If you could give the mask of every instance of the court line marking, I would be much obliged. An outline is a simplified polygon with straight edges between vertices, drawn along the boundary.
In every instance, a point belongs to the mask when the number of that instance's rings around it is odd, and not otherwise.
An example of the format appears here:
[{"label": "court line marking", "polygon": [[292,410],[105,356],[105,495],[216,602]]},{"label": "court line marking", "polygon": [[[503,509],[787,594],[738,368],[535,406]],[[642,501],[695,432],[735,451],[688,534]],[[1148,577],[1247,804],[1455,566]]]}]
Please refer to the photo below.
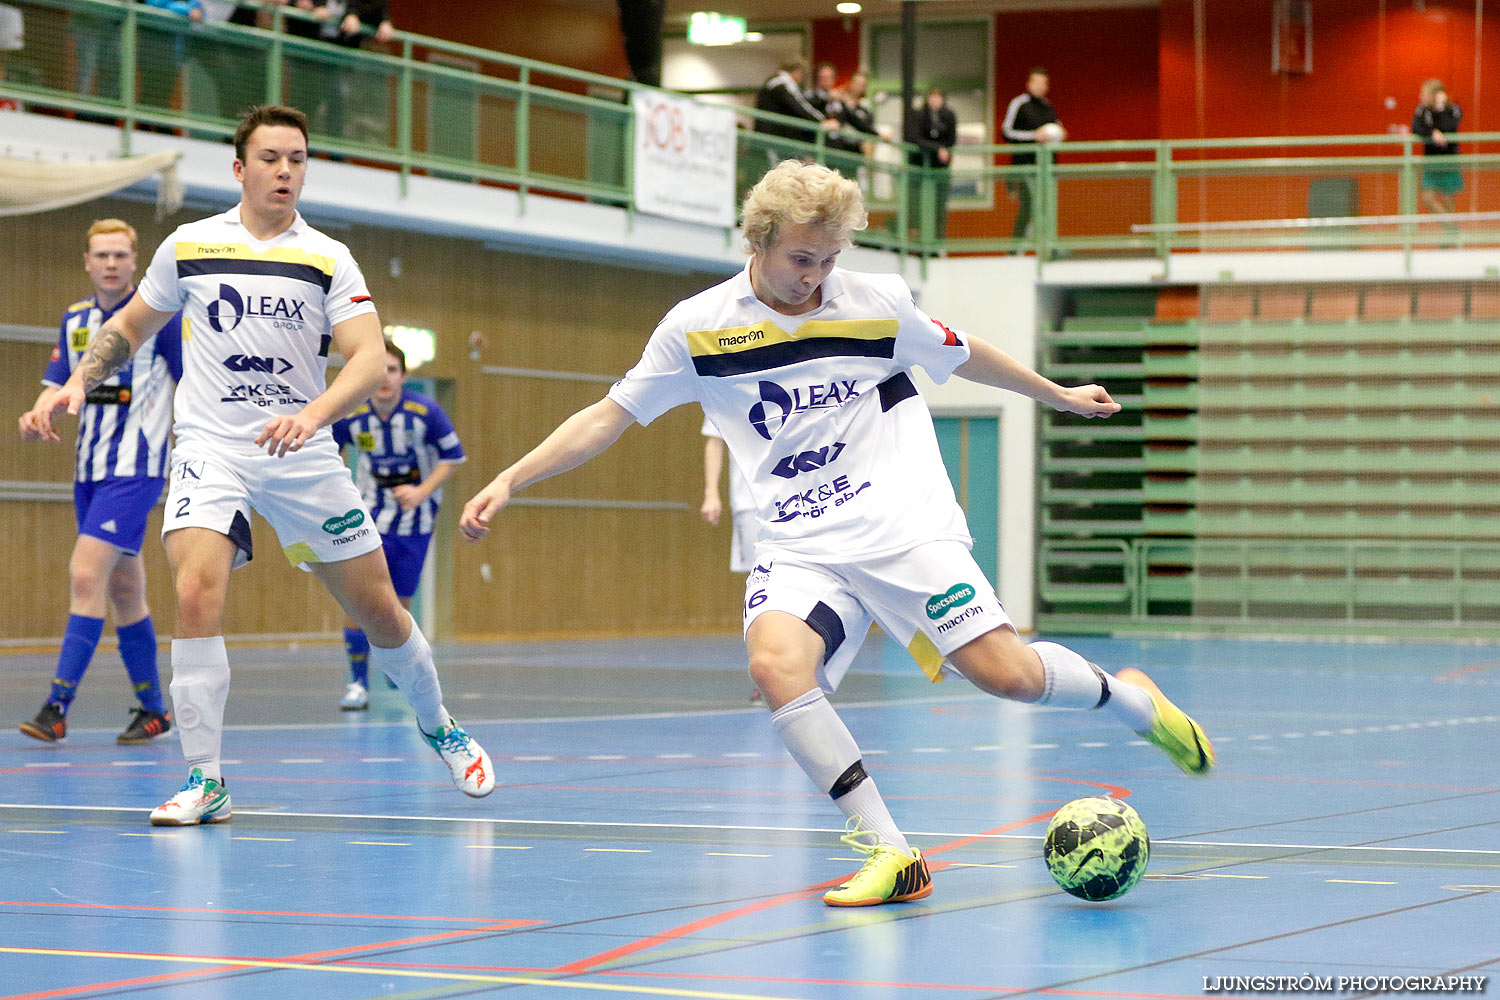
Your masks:
[{"label": "court line marking", "polygon": [[1352,884],[1371,885],[1395,885],[1399,883],[1392,881],[1360,880],[1347,879],[1324,879],[1328,883]]},{"label": "court line marking", "polygon": [[58,909],[93,909],[172,913],[197,913],[218,915],[247,916],[309,917],[339,919],[362,919],[386,921],[461,922],[483,924],[488,929],[505,930],[517,927],[542,925],[548,921],[482,917],[435,916],[304,911],[279,911],[194,907],[174,907],[122,904],[63,902],[29,902],[0,900],[0,906],[29,907],[42,907]]},{"label": "court line marking", "polygon": [[[572,962],[558,967],[557,972],[578,973],[591,971],[599,966],[613,964],[638,953],[685,938],[697,933],[789,902],[814,898],[821,891],[841,884],[847,877],[842,875],[800,890],[782,894],[707,916]],[[974,842],[977,838],[971,835],[924,851],[924,858]],[[1034,816],[997,828],[987,833],[997,833],[1052,817],[1056,809],[1040,816]],[[946,865],[932,865],[932,870],[940,870]],[[1128,795],[1128,789],[1115,789]]]},{"label": "court line marking", "polygon": [[[613,828],[670,831],[692,830],[761,833],[844,834],[844,828],[761,826],[730,824],[653,823],[633,821],[534,820],[493,817],[323,813],[270,810],[256,810],[245,814],[260,817],[365,821],[398,821],[441,824],[466,824],[500,826],[529,826],[577,829]],[[1327,851],[1373,851],[1397,854],[1457,854],[1500,857],[1500,849],[1430,848],[1416,847],[1254,842],[1228,842],[1181,839],[1152,840],[1154,844],[1194,847],[1255,848]],[[13,803],[0,803],[0,809],[47,811],[112,812],[138,815],[149,810],[145,807]],[[1041,835],[1028,835],[942,831],[907,830],[907,837],[966,838],[970,841],[1041,840]],[[1076,783],[1117,789],[1109,793],[1118,797],[1122,789],[1099,782],[1080,781]],[[122,836],[152,836],[148,834],[118,834]]]},{"label": "court line marking", "polygon": [[531,977],[487,975],[391,968],[387,966],[375,968],[344,964],[286,961],[224,957],[0,946],[0,954],[12,954],[70,958],[96,958],[213,966],[246,969],[267,969],[340,973],[349,975],[388,976],[400,978],[505,985],[519,985],[655,996],[691,998],[695,1000],[797,1000],[797,998],[775,997],[767,995],[681,989],[634,984],[592,983]]}]

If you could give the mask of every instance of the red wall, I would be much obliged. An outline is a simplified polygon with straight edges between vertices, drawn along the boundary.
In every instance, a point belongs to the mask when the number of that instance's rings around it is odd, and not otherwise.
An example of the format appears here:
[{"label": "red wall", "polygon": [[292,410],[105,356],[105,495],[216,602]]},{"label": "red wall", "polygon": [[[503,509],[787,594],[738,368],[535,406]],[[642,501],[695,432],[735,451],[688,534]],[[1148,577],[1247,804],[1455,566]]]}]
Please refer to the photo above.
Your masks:
[{"label": "red wall", "polygon": [[[1159,118],[1162,137],[1378,133],[1409,124],[1421,81],[1433,75],[1444,79],[1453,98],[1465,109],[1465,131],[1484,130],[1487,111],[1500,105],[1500,17],[1487,17],[1479,51],[1484,93],[1473,94],[1476,59],[1474,0],[1426,0],[1425,11],[1395,0],[1318,0],[1313,5],[1311,75],[1271,72],[1272,3],[1208,0],[1205,6],[1203,100],[1197,101],[1193,0],[1163,0],[1160,11]],[[1385,107],[1386,98],[1394,98],[1395,108]]]},{"label": "red wall", "polygon": [[1158,63],[1159,10],[1153,7],[1111,9],[1001,12],[995,15],[995,135],[1010,99],[1023,91],[1029,69],[1040,64],[1050,72],[1050,97],[1072,140],[1156,138],[1158,131]]}]

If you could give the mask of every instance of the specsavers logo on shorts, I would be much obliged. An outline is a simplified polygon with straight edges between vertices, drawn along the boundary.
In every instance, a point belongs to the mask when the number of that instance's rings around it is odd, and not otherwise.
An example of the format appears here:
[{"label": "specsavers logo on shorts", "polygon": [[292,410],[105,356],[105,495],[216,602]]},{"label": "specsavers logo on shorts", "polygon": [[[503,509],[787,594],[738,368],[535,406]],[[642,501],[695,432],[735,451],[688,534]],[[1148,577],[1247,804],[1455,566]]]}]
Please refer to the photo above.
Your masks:
[{"label": "specsavers logo on shorts", "polygon": [[942,618],[953,608],[960,607],[971,601],[976,595],[975,588],[965,583],[953,585],[947,592],[929,597],[926,602],[926,613],[929,619],[936,620]]},{"label": "specsavers logo on shorts", "polygon": [[330,518],[321,524],[322,530],[331,535],[339,535],[349,529],[361,525],[365,520],[365,512],[361,509],[355,508],[340,516]]}]

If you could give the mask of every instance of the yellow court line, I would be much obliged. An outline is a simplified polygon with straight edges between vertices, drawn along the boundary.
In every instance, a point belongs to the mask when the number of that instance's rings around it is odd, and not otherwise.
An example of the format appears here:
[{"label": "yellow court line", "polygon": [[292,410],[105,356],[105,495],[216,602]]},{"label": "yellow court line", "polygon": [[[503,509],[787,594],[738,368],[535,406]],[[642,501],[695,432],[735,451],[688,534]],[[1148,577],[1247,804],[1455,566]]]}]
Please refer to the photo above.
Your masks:
[{"label": "yellow court line", "polygon": [[768,858],[772,857],[771,855],[759,854],[730,853],[724,852],[706,852],[705,856],[743,857],[744,858]]},{"label": "yellow court line", "polygon": [[585,851],[590,852],[617,853],[638,853],[642,854],[651,852],[650,850],[638,849],[620,849],[598,848],[586,848]]},{"label": "yellow court line", "polygon": [[294,838],[259,837],[249,836],[233,836],[231,840],[272,842],[294,842]]},{"label": "yellow court line", "polygon": [[1381,885],[1394,885],[1399,883],[1391,881],[1355,880],[1341,879],[1326,879],[1325,882],[1333,883],[1356,884]]},{"label": "yellow court line", "polygon": [[346,842],[350,845],[361,846],[411,846],[410,842],[378,842],[356,841]]},{"label": "yellow court line", "polygon": [[508,850],[531,850],[532,846],[496,845],[476,844],[466,845],[468,849]]},{"label": "yellow court line", "polygon": [[40,830],[18,829],[10,829],[5,832],[12,834],[60,835],[65,835],[68,831],[63,830]]},{"label": "yellow court line", "polygon": [[1241,879],[1260,880],[1268,878],[1267,876],[1244,875],[1234,874],[1212,873],[1200,873],[1200,877]]},{"label": "yellow court line", "polygon": [[199,956],[15,947],[0,946],[0,953],[77,958],[108,958],[196,965],[326,972],[459,982],[535,986],[641,995],[689,998],[693,1000],[796,1000],[792,998],[766,995],[702,991],[649,986],[638,984],[622,985],[522,977],[487,975],[434,971],[360,967],[351,965],[312,963]]}]

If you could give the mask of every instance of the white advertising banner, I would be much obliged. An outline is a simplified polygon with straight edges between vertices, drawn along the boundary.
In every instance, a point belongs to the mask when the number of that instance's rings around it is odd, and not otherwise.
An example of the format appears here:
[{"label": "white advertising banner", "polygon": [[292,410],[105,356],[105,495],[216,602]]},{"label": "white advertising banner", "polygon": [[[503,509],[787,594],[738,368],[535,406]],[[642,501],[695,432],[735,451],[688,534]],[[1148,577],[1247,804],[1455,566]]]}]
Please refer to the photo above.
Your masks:
[{"label": "white advertising banner", "polygon": [[638,211],[690,222],[723,227],[735,225],[735,116],[730,108],[710,106],[656,92],[636,91],[633,95],[635,133],[634,196]]}]

